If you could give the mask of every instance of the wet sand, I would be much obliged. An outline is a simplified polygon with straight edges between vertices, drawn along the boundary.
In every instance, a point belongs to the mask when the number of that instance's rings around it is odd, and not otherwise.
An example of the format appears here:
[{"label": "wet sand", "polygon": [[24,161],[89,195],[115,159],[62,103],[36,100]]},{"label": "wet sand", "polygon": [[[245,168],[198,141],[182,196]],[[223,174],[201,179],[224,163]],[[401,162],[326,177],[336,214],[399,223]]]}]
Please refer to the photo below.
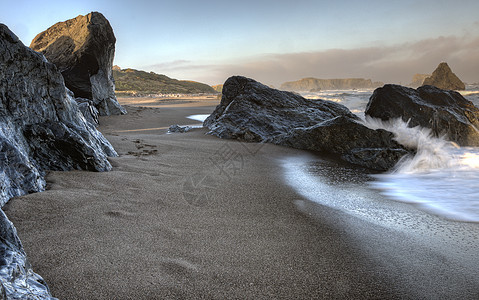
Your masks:
[{"label": "wet sand", "polygon": [[[205,135],[206,130],[201,128],[185,133],[166,134],[168,126],[173,124],[192,125],[199,122],[187,119],[187,115],[212,113],[215,103],[203,102],[191,106],[185,99],[174,103],[153,103],[147,99],[142,103],[127,102],[128,115],[101,118],[100,131],[108,138],[121,156],[111,159],[114,171],[102,173],[76,171],[70,172],[52,172],[47,178],[50,190],[13,199],[4,209],[17,228],[33,268],[47,281],[54,296],[63,299],[373,299],[395,299],[414,298],[419,294],[411,289],[420,284],[397,274],[397,266],[378,260],[367,251],[371,248],[387,253],[386,257],[405,254],[400,251],[396,253],[390,243],[378,244],[378,239],[400,240],[401,236],[391,237],[390,232],[331,209],[309,202],[286,184],[278,161],[289,156],[303,155],[302,151],[271,145],[244,144]],[[419,295],[434,296],[434,290],[428,290]],[[350,237],[355,230],[361,239]],[[296,203],[303,203],[301,213]]]}]

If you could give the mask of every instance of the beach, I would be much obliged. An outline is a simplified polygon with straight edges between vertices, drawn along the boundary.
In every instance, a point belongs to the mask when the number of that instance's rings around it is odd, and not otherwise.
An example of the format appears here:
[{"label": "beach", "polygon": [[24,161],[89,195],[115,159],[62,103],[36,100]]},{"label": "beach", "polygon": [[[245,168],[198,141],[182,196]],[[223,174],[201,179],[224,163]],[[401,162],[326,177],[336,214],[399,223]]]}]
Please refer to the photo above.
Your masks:
[{"label": "beach", "polygon": [[[424,243],[418,245],[416,239],[395,229],[385,228],[334,209],[311,202],[285,182],[284,170],[279,162],[289,157],[311,157],[311,153],[269,144],[247,144],[206,135],[207,130],[199,127],[202,123],[186,118],[191,115],[210,114],[219,100],[210,98],[177,99],[119,98],[119,102],[127,109],[128,115],[101,117],[99,129],[112,144],[120,156],[109,159],[114,169],[110,172],[51,172],[47,177],[49,190],[12,199],[4,209],[9,218],[15,225],[33,269],[46,280],[54,297],[61,299],[400,299],[457,297],[472,299],[479,295],[477,276],[473,268],[465,266],[456,256],[446,257]],[[195,128],[185,133],[167,133],[169,125],[190,125]],[[477,243],[477,230],[468,242]]]}]

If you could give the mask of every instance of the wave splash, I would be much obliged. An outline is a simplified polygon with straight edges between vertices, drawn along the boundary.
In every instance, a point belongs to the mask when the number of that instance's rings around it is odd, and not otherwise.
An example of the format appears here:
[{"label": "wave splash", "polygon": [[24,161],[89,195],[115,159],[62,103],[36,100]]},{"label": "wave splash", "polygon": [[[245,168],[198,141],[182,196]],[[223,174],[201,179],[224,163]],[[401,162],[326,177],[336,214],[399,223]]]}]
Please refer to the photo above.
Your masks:
[{"label": "wave splash", "polygon": [[390,173],[374,175],[375,181],[371,182],[372,187],[379,190],[382,194],[391,199],[416,205],[421,209],[449,219],[470,222],[479,222],[479,148],[469,147],[460,147],[455,143],[447,141],[442,137],[433,138],[429,129],[417,127],[410,128],[407,123],[400,119],[385,121],[370,118],[366,118],[364,122],[366,126],[375,129],[381,128],[393,132],[397,141],[405,146],[417,149],[417,153],[413,156],[405,156]]}]

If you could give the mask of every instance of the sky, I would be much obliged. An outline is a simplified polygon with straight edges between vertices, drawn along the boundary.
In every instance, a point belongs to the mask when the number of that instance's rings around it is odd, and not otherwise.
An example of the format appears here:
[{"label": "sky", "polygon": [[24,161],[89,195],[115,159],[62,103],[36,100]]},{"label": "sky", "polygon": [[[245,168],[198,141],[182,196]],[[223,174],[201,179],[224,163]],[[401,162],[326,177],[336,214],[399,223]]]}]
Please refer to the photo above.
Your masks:
[{"label": "sky", "polygon": [[131,68],[154,72],[178,79],[200,81],[211,85],[223,83],[230,75],[241,75],[250,77],[269,85],[279,87],[281,83],[307,77],[324,78],[337,78],[360,77],[388,83],[408,84],[415,73],[431,74],[440,62],[446,61],[459,78],[468,83],[479,82],[479,0],[416,0],[412,1],[324,0],[240,0],[160,0],[156,1],[92,0],[75,1],[61,0],[26,1],[22,0],[3,0],[0,21],[5,24],[28,46],[36,35],[56,23],[98,10],[109,20],[117,39],[114,63],[122,68]]}]

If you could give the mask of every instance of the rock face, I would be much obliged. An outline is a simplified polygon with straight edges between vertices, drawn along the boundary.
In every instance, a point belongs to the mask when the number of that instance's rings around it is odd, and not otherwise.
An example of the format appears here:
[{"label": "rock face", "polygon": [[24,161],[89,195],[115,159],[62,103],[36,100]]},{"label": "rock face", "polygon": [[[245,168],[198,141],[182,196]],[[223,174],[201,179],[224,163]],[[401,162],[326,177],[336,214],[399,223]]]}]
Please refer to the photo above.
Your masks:
[{"label": "rock face", "polygon": [[476,128],[479,128],[479,109],[457,92],[450,90],[442,90],[433,86],[421,86],[417,90],[397,85],[392,85],[388,84],[381,88],[376,89],[370,99],[366,109],[365,114],[375,118],[386,120],[394,118],[401,118],[405,121],[409,121],[409,127],[419,126],[427,128],[431,128],[434,135],[439,136],[445,135],[448,140],[453,141],[462,146],[479,146],[479,133]]},{"label": "rock face", "polygon": [[[43,55],[25,47],[13,33],[4,24],[0,25],[0,207],[12,197],[45,189],[45,170],[63,170],[78,169],[104,171],[112,169],[106,157],[117,155],[110,144],[96,128],[84,118],[70,92],[65,86],[62,75],[54,64],[48,62]],[[44,280],[32,271],[14,227],[0,208],[0,288],[4,299],[53,299]]]},{"label": "rock face", "polygon": [[108,21],[101,13],[93,12],[85,16],[79,16],[64,22],[59,22],[36,36],[30,46],[33,50],[43,53],[48,60],[56,65],[63,75],[66,87],[72,91],[75,96],[92,100],[100,115],[125,114],[126,110],[118,103],[115,94],[115,88],[112,73],[112,67],[115,49],[116,38]]},{"label": "rock face", "polygon": [[3,23],[0,27],[0,76],[1,80],[0,91],[0,154],[2,158],[0,162],[0,205],[12,197],[30,192],[39,191],[44,188],[43,174],[45,170],[65,170],[78,169],[98,171],[104,171],[112,169],[106,157],[116,155],[115,151],[107,140],[82,115],[76,102],[72,99],[64,85],[63,78],[55,65],[51,64],[40,54],[24,46]]},{"label": "rock face", "polygon": [[212,114],[205,120],[204,125],[210,129],[209,133],[221,138],[236,139],[247,142],[268,142],[291,147],[335,154],[344,160],[355,164],[378,170],[386,170],[392,167],[408,151],[392,139],[392,133],[382,130],[372,130],[361,124],[358,117],[350,112],[345,106],[330,101],[318,100],[309,100],[293,93],[272,89],[251,79],[234,75],[225,82],[221,101]]},{"label": "rock face", "polygon": [[439,65],[430,77],[428,77],[424,80],[423,85],[432,85],[437,87],[441,89],[454,90],[465,90],[465,85],[452,71],[446,62],[439,63]]},{"label": "rock face", "polygon": [[384,84],[381,82],[372,82],[370,79],[358,78],[332,79],[303,78],[297,81],[283,83],[280,88],[281,90],[290,91],[302,91],[311,92],[323,90],[335,90],[350,89],[371,88],[375,88]]}]

